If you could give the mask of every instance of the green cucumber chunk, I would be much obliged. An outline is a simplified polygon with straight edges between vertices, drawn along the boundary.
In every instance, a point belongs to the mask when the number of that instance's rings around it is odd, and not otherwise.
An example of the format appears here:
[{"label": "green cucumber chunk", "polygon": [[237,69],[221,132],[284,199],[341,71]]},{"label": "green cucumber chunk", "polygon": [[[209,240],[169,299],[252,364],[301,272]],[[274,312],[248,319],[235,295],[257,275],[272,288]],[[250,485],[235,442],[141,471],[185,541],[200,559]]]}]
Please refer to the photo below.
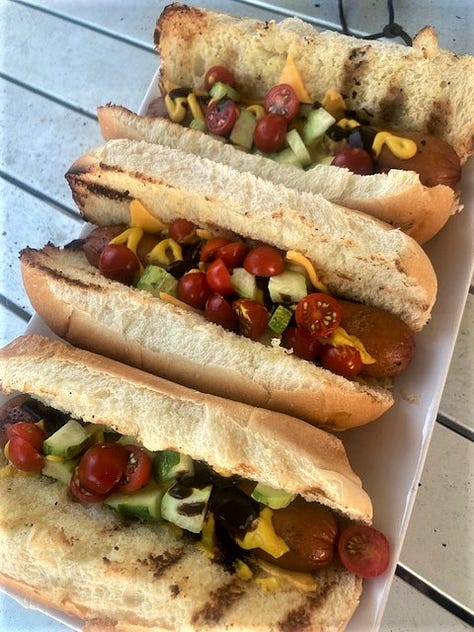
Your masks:
[{"label": "green cucumber chunk", "polygon": [[154,470],[156,480],[160,482],[168,481],[186,476],[192,476],[194,473],[194,466],[192,458],[188,455],[180,453],[176,451],[168,450],[162,450],[154,457]]},{"label": "green cucumber chunk", "polygon": [[289,505],[297,495],[282,490],[273,488],[270,486],[262,483],[258,483],[252,493],[252,498],[257,501],[273,509],[280,509]]},{"label": "green cucumber chunk", "polygon": [[85,427],[75,420],[71,419],[43,442],[43,450],[46,455],[55,455],[69,460],[79,454],[82,450],[86,448],[93,439],[95,428],[93,424],[89,426]]},{"label": "green cucumber chunk", "polygon": [[243,268],[235,268],[231,274],[231,283],[239,297],[257,300],[258,290],[255,276],[248,272]]},{"label": "green cucumber chunk", "polygon": [[308,294],[305,275],[293,270],[287,269],[280,274],[269,278],[268,289],[272,302],[277,303],[290,304],[297,303]]},{"label": "green cucumber chunk", "polygon": [[313,109],[309,112],[307,120],[303,128],[303,132],[302,136],[304,144],[307,146],[311,146],[317,143],[322,138],[325,133],[336,121],[334,117],[322,107],[315,109]]},{"label": "green cucumber chunk", "polygon": [[162,499],[161,508],[162,518],[188,531],[199,534],[202,530],[203,523],[206,515],[208,502],[212,489],[212,485],[208,485],[202,488],[196,488],[184,486],[181,482],[177,482],[167,490]]},{"label": "green cucumber chunk", "polygon": [[211,96],[213,100],[219,100],[225,98],[229,98],[236,102],[240,101],[240,96],[238,92],[233,88],[227,84],[217,81],[219,82],[214,83],[209,91],[209,95]]},{"label": "green cucumber chunk", "polygon": [[277,162],[291,165],[298,168],[302,169],[303,167],[300,161],[295,153],[291,147],[288,147],[276,153],[269,154],[268,157]]},{"label": "green cucumber chunk", "polygon": [[162,499],[166,491],[166,487],[157,485],[153,480],[142,489],[134,493],[128,494],[117,492],[113,493],[104,500],[105,505],[117,511],[121,514],[127,517],[133,517],[148,521],[161,521],[161,507]]},{"label": "green cucumber chunk", "polygon": [[269,320],[268,325],[271,330],[277,335],[281,335],[287,327],[293,315],[293,311],[281,305],[278,305]]},{"label": "green cucumber chunk", "polygon": [[298,129],[291,129],[286,135],[286,141],[289,146],[293,151],[297,158],[300,164],[305,167],[311,164],[312,158],[301,137],[297,130]]},{"label": "green cucumber chunk", "polygon": [[245,109],[242,109],[234,125],[229,138],[232,143],[248,150],[250,150],[253,144],[254,131],[257,123],[255,115]]},{"label": "green cucumber chunk", "polygon": [[139,279],[136,285],[137,289],[141,289],[149,292],[158,298],[161,291],[174,296],[177,296],[178,281],[162,267],[155,265],[148,265]]},{"label": "green cucumber chunk", "polygon": [[52,455],[47,455],[44,460],[44,464],[42,470],[42,474],[46,476],[60,481],[66,485],[69,485],[74,469],[78,461],[69,459],[69,460],[57,459]]}]

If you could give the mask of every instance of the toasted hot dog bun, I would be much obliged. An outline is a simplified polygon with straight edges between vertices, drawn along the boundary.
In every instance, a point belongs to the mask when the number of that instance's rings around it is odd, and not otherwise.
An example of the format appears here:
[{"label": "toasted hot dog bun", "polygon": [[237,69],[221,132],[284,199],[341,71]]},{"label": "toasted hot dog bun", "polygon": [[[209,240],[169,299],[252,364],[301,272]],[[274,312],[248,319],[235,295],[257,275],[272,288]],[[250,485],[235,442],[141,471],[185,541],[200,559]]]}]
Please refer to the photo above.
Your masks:
[{"label": "toasted hot dog bun", "polygon": [[201,391],[296,416],[314,425],[338,431],[365,424],[378,418],[393,405],[393,396],[388,390],[348,380],[288,353],[284,348],[267,346],[226,330],[206,320],[203,315],[156,298],[149,293],[107,279],[88,263],[82,250],[63,249],[47,246],[41,250],[26,249],[21,254],[21,267],[24,284],[34,309],[57,335],[79,346],[125,362]]},{"label": "toasted hot dog bun", "polygon": [[402,131],[415,130],[432,134],[450,144],[463,162],[474,152],[474,58],[469,55],[457,55],[439,48],[436,34],[431,27],[424,28],[414,39],[412,48],[390,42],[363,40],[329,31],[321,32],[297,18],[288,18],[278,23],[239,17],[174,3],[165,8],[156,24],[155,41],[160,58],[161,81],[165,90],[177,86],[203,89],[205,72],[214,65],[222,65],[232,69],[242,97],[262,100],[269,89],[278,82],[289,53],[296,60],[303,83],[313,102],[321,102],[327,89],[335,89],[344,96],[349,110],[361,111],[376,125]]},{"label": "toasted hot dog bun", "polygon": [[443,185],[428,187],[422,185],[418,174],[411,171],[391,170],[386,174],[363,176],[355,174],[346,169],[320,164],[307,171],[288,164],[279,163],[262,155],[237,150],[231,145],[161,117],[139,116],[120,106],[109,105],[98,108],[98,115],[101,131],[105,140],[124,138],[146,141],[180,149],[227,165],[241,172],[250,172],[272,182],[301,191],[318,194],[338,204],[367,213],[404,231],[420,243],[425,243],[439,232],[451,215],[460,209],[458,199],[453,189]]},{"label": "toasted hot dog bun", "polygon": [[[2,583],[28,597],[83,619],[88,630],[201,630],[231,628],[238,630],[266,630],[291,629],[296,617],[315,630],[343,630],[358,603],[362,581],[344,570],[336,563],[314,574],[305,592],[283,577],[270,593],[254,581],[244,581],[204,555],[197,546],[161,524],[123,523],[117,515],[103,507],[72,502],[65,486],[42,477],[34,478],[9,474],[1,476],[2,516],[0,523],[0,575]],[[372,516],[371,502],[350,466],[340,440],[293,418],[204,395],[51,339],[28,335],[15,341],[0,352],[0,378],[2,390],[32,393],[41,402],[70,414],[74,418],[103,423],[125,434],[135,434],[148,449],[175,448],[218,467],[302,494],[306,499],[319,501],[368,524]],[[257,580],[265,572],[256,570]]]},{"label": "toasted hot dog bun", "polygon": [[132,199],[139,199],[152,214],[166,222],[182,216],[198,225],[213,230],[225,230],[272,245],[283,250],[298,250],[313,263],[322,281],[333,294],[374,305],[398,316],[415,331],[419,331],[429,319],[437,289],[436,276],[428,257],[417,243],[404,233],[362,213],[339,206],[318,195],[298,192],[226,166],[182,151],[140,141],[113,140],[77,159],[66,175],[76,202],[85,218],[96,225],[128,224],[130,217],[129,204]]}]

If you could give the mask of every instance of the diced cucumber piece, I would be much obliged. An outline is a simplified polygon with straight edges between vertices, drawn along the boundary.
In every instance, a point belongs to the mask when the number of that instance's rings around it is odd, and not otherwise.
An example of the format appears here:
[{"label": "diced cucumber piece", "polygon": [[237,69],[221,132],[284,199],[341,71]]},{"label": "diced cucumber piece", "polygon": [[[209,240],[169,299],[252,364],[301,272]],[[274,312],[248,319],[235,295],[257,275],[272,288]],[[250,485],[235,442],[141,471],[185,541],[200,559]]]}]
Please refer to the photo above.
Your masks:
[{"label": "diced cucumber piece", "polygon": [[205,132],[206,128],[206,125],[203,119],[194,118],[196,119],[192,119],[189,125],[190,128],[196,130],[203,132]]},{"label": "diced cucumber piece", "polygon": [[245,148],[249,150],[253,144],[253,137],[255,128],[257,123],[255,115],[245,109],[242,109],[234,125],[229,138],[232,143]]},{"label": "diced cucumber piece", "polygon": [[268,285],[269,294],[272,302],[288,304],[297,303],[308,294],[307,290],[306,279],[304,275],[298,272],[286,268],[281,274],[270,277]]},{"label": "diced cucumber piece", "polygon": [[337,121],[328,111],[321,107],[316,109],[312,109],[309,113],[303,129],[303,141],[306,146],[311,146],[321,139],[325,132]]},{"label": "diced cucumber piece", "polygon": [[125,516],[138,518],[147,521],[161,521],[161,503],[167,487],[157,485],[153,480],[142,489],[136,492],[128,494],[118,492],[113,493],[104,500],[104,504],[117,511]]},{"label": "diced cucumber piece", "polygon": [[227,84],[220,82],[216,82],[209,91],[209,93],[213,100],[218,100],[222,99],[226,97],[231,99],[236,102],[240,101],[240,96],[238,92],[233,88]]},{"label": "diced cucumber piece", "polygon": [[291,129],[286,135],[286,141],[296,156],[300,164],[304,167],[308,166],[312,162],[312,158],[302,139],[300,135],[296,129]]},{"label": "diced cucumber piece", "polygon": [[212,485],[208,485],[202,488],[185,487],[182,483],[178,482],[167,490],[162,499],[161,508],[162,518],[188,531],[195,533],[201,532],[207,509],[208,502],[212,489]]},{"label": "diced cucumber piece", "polygon": [[275,161],[279,163],[289,164],[298,168],[302,169],[303,167],[301,163],[295,153],[291,147],[287,147],[281,151],[276,153],[269,154],[268,157]]},{"label": "diced cucumber piece", "polygon": [[192,458],[188,455],[183,454],[176,451],[168,450],[164,450],[155,455],[154,464],[155,477],[159,482],[168,481],[181,478],[185,476],[192,476],[194,473],[194,466]]},{"label": "diced cucumber piece", "polygon": [[278,305],[271,317],[268,323],[269,328],[277,335],[281,335],[288,325],[292,317],[293,313],[291,310],[281,305]]},{"label": "diced cucumber piece", "polygon": [[147,291],[154,295],[155,297],[159,297],[160,292],[164,292],[173,296],[177,296],[178,281],[162,267],[155,265],[148,265],[139,279],[136,285],[137,288]]},{"label": "diced cucumber piece", "polygon": [[76,460],[64,460],[60,457],[52,455],[45,456],[42,474],[49,477],[60,481],[66,485],[69,485],[76,464]]},{"label": "diced cucumber piece", "polygon": [[289,505],[297,495],[278,489],[272,488],[272,487],[259,482],[252,492],[252,496],[256,501],[266,505],[272,509],[280,509]]},{"label": "diced cucumber piece", "polygon": [[256,300],[258,295],[258,290],[255,276],[248,272],[243,268],[235,268],[231,274],[231,282],[236,292],[240,297],[252,299]]},{"label": "diced cucumber piece", "polygon": [[55,455],[69,460],[78,454],[92,442],[94,433],[94,424],[85,427],[75,420],[71,419],[63,426],[43,442],[43,450],[46,455]]}]

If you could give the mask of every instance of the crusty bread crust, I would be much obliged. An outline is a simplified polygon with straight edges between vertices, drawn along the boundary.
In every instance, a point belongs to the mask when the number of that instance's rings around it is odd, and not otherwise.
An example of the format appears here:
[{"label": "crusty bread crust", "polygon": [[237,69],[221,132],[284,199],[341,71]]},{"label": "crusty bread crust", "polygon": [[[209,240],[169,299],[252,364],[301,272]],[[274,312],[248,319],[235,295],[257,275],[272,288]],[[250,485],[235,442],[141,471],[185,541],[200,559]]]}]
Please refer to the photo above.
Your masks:
[{"label": "crusty bread crust", "polygon": [[161,117],[139,116],[121,106],[109,105],[98,108],[98,116],[101,132],[105,140],[124,138],[146,141],[180,149],[227,165],[239,171],[247,171],[273,182],[296,190],[319,194],[338,204],[367,213],[405,232],[421,244],[426,242],[439,232],[451,215],[460,209],[459,201],[450,187],[441,185],[429,188],[422,185],[416,173],[392,169],[388,174],[376,174],[372,176],[361,176],[344,169],[322,164],[314,166],[310,171],[304,171],[289,164],[278,163],[262,155],[238,151],[231,145],[222,142],[191,128],[187,128]]},{"label": "crusty bread crust", "polygon": [[362,213],[336,205],[315,194],[298,192],[186,152],[140,141],[113,140],[77,159],[66,175],[75,200],[86,219],[100,225],[128,223],[130,218],[129,203],[132,198],[139,199],[151,213],[167,222],[177,217],[185,217],[196,224],[214,230],[225,229],[247,238],[259,240],[285,250],[295,249],[310,259],[331,293],[374,305],[397,315],[415,331],[419,331],[428,320],[436,297],[437,281],[431,262],[421,247],[404,233]]},{"label": "crusty bread crust", "polygon": [[201,315],[154,298],[151,294],[108,280],[89,264],[82,252],[47,246],[41,250],[26,249],[21,254],[21,268],[24,284],[33,307],[56,334],[79,346],[108,356],[198,390],[298,417],[314,425],[335,430],[343,430],[367,423],[380,417],[393,403],[392,393],[384,389],[352,382],[294,356],[279,348],[268,347],[235,334],[209,322]]},{"label": "crusty bread crust", "polygon": [[467,55],[460,56],[439,48],[436,34],[431,27],[426,27],[414,39],[412,48],[391,42],[362,40],[328,31],[318,33],[314,27],[296,18],[288,18],[279,23],[254,20],[174,3],[164,9],[156,24],[155,41],[161,60],[161,79],[165,87],[178,85],[193,88],[203,88],[205,71],[216,63],[233,69],[243,97],[263,99],[267,90],[278,82],[289,53],[296,61],[304,84],[313,102],[322,100],[327,89],[332,88],[343,94],[349,109],[362,111],[374,124],[398,130],[416,130],[433,134],[449,143],[464,162],[474,150],[474,57]]},{"label": "crusty bread crust", "polygon": [[[64,485],[44,478],[12,476],[0,478],[0,583],[34,601],[84,620],[84,632],[161,632],[173,630],[183,632],[231,629],[239,632],[288,630],[297,632],[299,616],[308,622],[308,629],[323,632],[343,630],[358,604],[362,586],[361,580],[337,566],[317,573],[313,591],[305,592],[284,580],[276,590],[267,591],[255,581],[243,581],[203,554],[200,548],[163,524],[152,525],[123,523],[118,515],[104,507],[88,506],[72,501]],[[256,567],[256,578],[265,574]]]},{"label": "crusty bread crust", "polygon": [[360,479],[352,470],[342,443],[338,438],[295,418],[201,393],[99,355],[76,348],[61,341],[34,335],[19,337],[0,351],[0,383],[3,390],[9,392],[13,390],[32,394],[46,404],[80,419],[104,424],[123,434],[135,436],[149,450],[174,449],[217,468],[303,496],[307,501],[318,501],[353,519],[370,523],[372,518],[371,500],[362,488]]}]

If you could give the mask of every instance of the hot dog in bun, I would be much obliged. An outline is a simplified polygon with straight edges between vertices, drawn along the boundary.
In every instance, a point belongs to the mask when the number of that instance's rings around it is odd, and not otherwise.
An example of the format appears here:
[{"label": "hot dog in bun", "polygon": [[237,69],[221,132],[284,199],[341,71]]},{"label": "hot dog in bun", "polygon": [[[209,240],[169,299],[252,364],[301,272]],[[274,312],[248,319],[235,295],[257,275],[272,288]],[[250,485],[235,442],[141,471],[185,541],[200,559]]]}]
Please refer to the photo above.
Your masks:
[{"label": "hot dog in bun", "polygon": [[[234,628],[242,630],[297,630],[301,624],[317,630],[343,630],[359,602],[362,579],[382,573],[390,562],[386,537],[371,527],[372,505],[349,463],[340,440],[293,418],[195,392],[129,367],[51,339],[27,335],[0,351],[0,377],[2,391],[24,393],[3,405],[1,417],[5,456],[0,478],[2,502],[0,576],[3,585],[48,606],[81,618],[88,630],[192,630]],[[362,563],[364,543],[373,547]]]}]

